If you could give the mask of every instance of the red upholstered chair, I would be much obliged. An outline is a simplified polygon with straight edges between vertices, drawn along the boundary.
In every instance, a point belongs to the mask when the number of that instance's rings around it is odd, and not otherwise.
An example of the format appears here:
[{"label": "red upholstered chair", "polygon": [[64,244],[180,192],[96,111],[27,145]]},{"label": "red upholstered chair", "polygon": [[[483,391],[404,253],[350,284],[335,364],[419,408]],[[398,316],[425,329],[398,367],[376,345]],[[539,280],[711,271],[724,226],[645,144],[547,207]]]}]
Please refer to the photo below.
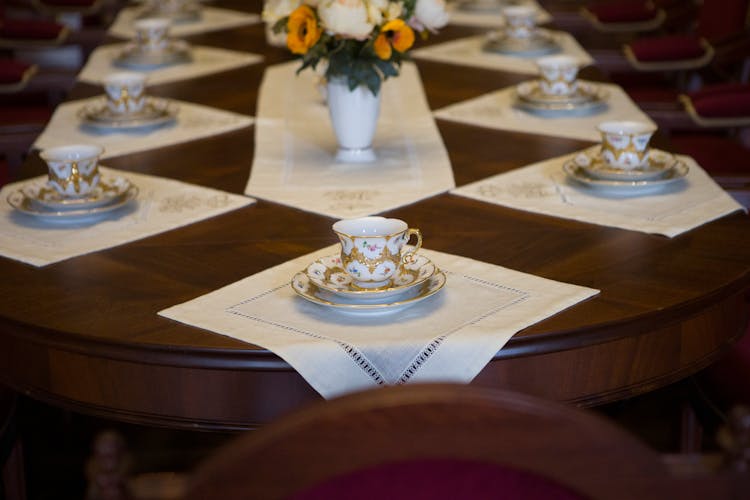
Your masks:
[{"label": "red upholstered chair", "polygon": [[515,393],[454,385],[415,385],[386,388],[355,394],[306,408],[250,434],[244,435],[209,459],[195,472],[185,498],[189,500],[262,498],[327,499],[442,499],[469,498],[558,499],[589,498],[601,499],[728,498],[750,491],[750,477],[727,475],[674,476],[659,456],[626,433],[596,415],[556,403]]},{"label": "red upholstered chair", "polygon": [[0,47],[13,49],[18,48],[41,47],[48,47],[61,45],[68,38],[69,30],[63,25],[59,23],[42,19],[13,19],[4,17],[0,19]]},{"label": "red upholstered chair", "polygon": [[11,59],[0,59],[0,93],[16,92],[22,89],[28,85],[29,81],[37,71],[37,66]]},{"label": "red upholstered chair", "polygon": [[748,0],[712,0],[703,2],[694,31],[654,37],[644,37],[624,45],[623,50],[627,59],[634,68],[643,71],[665,71],[695,69],[705,66],[713,59],[715,51],[714,45],[744,32],[748,6]]},{"label": "red upholstered chair", "polygon": [[659,28],[664,22],[666,18],[665,10],[651,0],[608,0],[593,3],[582,8],[581,13],[597,30],[604,32],[626,32],[649,31]]}]

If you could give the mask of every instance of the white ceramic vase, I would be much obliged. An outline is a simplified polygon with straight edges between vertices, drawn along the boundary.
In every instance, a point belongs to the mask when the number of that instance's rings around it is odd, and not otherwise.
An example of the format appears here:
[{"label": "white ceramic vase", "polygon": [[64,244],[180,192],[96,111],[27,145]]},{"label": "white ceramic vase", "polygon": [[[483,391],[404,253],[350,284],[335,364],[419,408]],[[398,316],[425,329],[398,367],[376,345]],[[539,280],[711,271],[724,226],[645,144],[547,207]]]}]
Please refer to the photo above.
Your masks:
[{"label": "white ceramic vase", "polygon": [[376,130],[380,107],[380,92],[375,96],[366,86],[359,86],[351,91],[345,78],[332,78],[327,82],[327,101],[332,124],[338,143],[338,149],[335,160],[339,162],[356,163],[373,162],[377,157],[372,147],[373,138]]}]

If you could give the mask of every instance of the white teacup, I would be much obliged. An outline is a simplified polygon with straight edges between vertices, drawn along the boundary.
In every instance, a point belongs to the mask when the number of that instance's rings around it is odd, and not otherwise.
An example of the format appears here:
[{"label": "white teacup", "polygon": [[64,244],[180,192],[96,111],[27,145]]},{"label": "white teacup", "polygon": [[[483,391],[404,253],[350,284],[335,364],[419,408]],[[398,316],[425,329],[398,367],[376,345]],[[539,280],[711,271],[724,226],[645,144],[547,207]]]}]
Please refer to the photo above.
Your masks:
[{"label": "white teacup", "polygon": [[616,168],[627,170],[641,167],[647,165],[649,158],[649,142],[651,137],[656,130],[656,126],[649,123],[636,121],[611,121],[600,123],[597,127],[602,136],[600,156],[606,164]]},{"label": "white teacup", "polygon": [[48,184],[64,196],[74,198],[87,196],[98,185],[100,178],[98,161],[104,149],[98,145],[78,144],[49,148],[42,151],[39,156],[48,164]]},{"label": "white teacup", "polygon": [[537,11],[533,6],[523,5],[515,5],[502,8],[502,13],[506,22],[506,33],[512,38],[528,38],[532,36],[536,28],[536,23]]},{"label": "white teacup", "polygon": [[536,61],[541,77],[539,84],[541,89],[544,94],[552,96],[568,96],[574,94],[578,87],[577,77],[578,69],[578,61],[575,57],[568,55],[556,55],[539,58]]},{"label": "white teacup", "polygon": [[155,17],[142,19],[135,21],[133,25],[136,33],[135,40],[138,45],[142,50],[149,51],[160,51],[165,49],[169,42],[168,38],[171,21],[166,18],[157,18]]},{"label": "white teacup", "polygon": [[[417,250],[421,248],[422,238],[420,229],[409,228],[405,221],[397,219],[389,219],[382,217],[364,217],[360,218],[340,220],[333,225],[333,229],[340,239],[342,266],[347,273],[352,276],[354,284],[361,288],[379,288],[389,285],[393,276],[405,263],[412,261]],[[416,236],[417,242],[414,248],[406,252],[401,252],[412,235]]]},{"label": "white teacup", "polygon": [[112,113],[119,114],[139,113],[144,107],[146,100],[145,92],[147,76],[143,74],[134,72],[118,72],[106,76],[103,80],[103,84],[107,98],[107,107]]}]

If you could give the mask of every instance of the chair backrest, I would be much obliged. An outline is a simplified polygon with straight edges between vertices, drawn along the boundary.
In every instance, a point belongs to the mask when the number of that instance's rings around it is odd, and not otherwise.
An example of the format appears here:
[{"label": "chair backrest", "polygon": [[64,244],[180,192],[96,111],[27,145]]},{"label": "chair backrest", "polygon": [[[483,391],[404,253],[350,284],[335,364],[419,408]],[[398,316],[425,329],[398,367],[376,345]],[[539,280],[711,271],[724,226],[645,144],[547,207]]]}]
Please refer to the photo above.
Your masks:
[{"label": "chair backrest", "polygon": [[[626,433],[596,415],[560,404],[515,393],[452,385],[418,385],[387,388],[355,394],[309,407],[242,437],[205,462],[194,474],[187,499],[293,498],[500,498],[499,492],[518,493],[507,498],[594,498],[599,499],[704,498],[707,491],[692,486],[684,491],[673,480],[657,454]],[[728,498],[719,492],[711,498]]]},{"label": "chair backrest", "polygon": [[701,36],[713,42],[717,42],[736,35],[742,32],[747,28],[748,16],[748,8],[749,0],[704,0],[703,4],[699,12],[697,26],[697,33]]}]

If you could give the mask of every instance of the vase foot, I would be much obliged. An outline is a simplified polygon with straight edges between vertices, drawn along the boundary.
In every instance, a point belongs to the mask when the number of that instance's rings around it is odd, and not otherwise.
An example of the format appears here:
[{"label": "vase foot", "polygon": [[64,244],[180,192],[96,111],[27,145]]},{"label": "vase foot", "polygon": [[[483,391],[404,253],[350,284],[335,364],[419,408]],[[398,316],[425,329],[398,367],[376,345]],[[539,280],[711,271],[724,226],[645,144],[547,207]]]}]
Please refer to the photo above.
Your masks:
[{"label": "vase foot", "polygon": [[339,148],[335,158],[337,162],[348,163],[366,163],[376,161],[376,156],[372,147],[366,148]]}]

